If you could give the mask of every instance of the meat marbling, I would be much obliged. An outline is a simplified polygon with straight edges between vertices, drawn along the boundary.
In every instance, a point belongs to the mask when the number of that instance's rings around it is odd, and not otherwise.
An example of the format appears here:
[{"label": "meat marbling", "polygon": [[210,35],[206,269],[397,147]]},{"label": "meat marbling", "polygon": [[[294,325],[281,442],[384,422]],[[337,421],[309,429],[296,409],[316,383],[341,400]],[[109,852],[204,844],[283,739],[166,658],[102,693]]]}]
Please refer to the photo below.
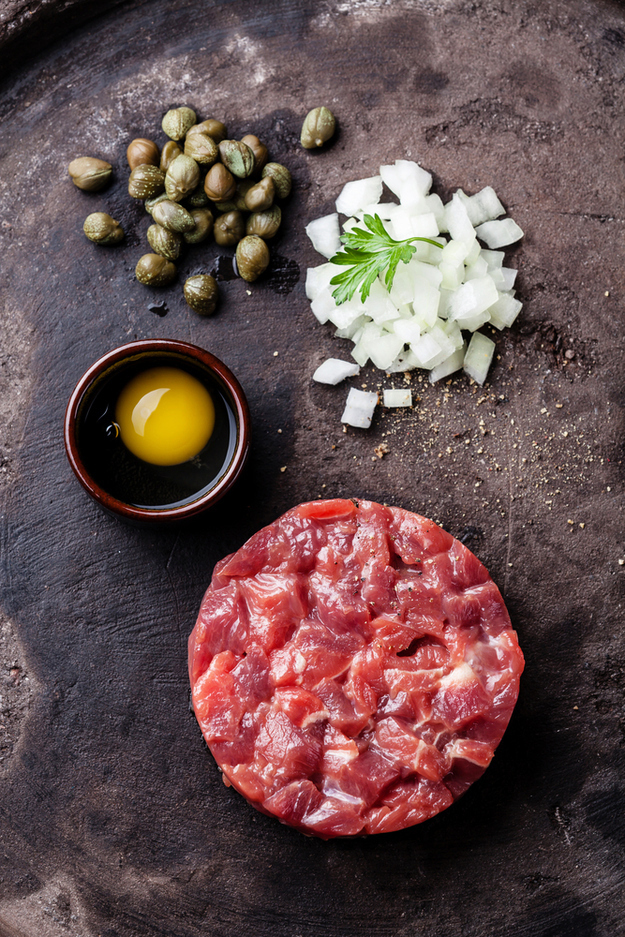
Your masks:
[{"label": "meat marbling", "polygon": [[324,838],[394,831],[422,822],[449,806],[483,773],[503,735],[517,698],[524,660],[501,595],[483,565],[465,546],[431,521],[411,512],[366,501],[338,499],[300,504],[250,538],[242,548],[217,564],[188,644],[193,708],[205,739],[225,778],[255,807],[308,834]]}]

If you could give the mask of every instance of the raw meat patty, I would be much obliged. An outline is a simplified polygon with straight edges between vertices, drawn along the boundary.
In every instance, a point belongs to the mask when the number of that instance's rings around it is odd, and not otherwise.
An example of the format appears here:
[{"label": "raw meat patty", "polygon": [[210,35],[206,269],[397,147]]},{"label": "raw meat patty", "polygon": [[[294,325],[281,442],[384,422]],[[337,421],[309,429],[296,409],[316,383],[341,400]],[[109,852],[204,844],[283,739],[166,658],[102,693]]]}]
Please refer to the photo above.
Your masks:
[{"label": "raw meat patty", "polygon": [[204,736],[225,778],[255,807],[308,834],[326,838],[398,830],[423,821],[451,805],[487,767],[510,719],[517,697],[524,660],[501,595],[483,565],[467,548],[431,521],[410,512],[365,501],[331,500],[301,504],[253,536],[240,550],[218,563],[189,640],[189,665],[194,710]]}]

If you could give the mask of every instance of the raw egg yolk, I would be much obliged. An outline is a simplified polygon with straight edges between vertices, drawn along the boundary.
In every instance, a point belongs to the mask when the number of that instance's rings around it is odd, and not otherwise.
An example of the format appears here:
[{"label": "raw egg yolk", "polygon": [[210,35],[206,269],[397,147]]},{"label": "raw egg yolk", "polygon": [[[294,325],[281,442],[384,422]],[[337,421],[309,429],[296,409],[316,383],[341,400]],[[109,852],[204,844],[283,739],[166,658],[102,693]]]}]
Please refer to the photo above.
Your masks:
[{"label": "raw egg yolk", "polygon": [[138,373],[122,390],[117,401],[115,415],[122,441],[135,456],[152,464],[166,466],[179,464],[190,460],[202,450],[210,438],[214,428],[215,412],[211,396],[201,382],[183,370],[172,367],[157,367]]}]

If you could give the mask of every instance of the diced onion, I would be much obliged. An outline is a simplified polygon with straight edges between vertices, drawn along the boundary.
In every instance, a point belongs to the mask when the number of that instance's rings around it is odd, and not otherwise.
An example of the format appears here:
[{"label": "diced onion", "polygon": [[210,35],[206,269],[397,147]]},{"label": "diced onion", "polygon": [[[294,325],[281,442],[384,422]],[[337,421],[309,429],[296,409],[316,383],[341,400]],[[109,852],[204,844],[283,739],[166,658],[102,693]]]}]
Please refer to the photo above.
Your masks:
[{"label": "diced onion", "polygon": [[337,384],[346,378],[357,375],[360,370],[359,365],[334,358],[329,358],[320,365],[313,374],[313,380],[322,383],[333,385]]},{"label": "diced onion", "polygon": [[378,401],[378,393],[361,391],[355,388],[351,388],[348,395],[345,408],[340,422],[346,423],[355,427],[366,429],[370,427],[374,411]]},{"label": "diced onion", "polygon": [[[490,185],[470,197],[459,189],[445,206],[438,195],[430,193],[433,176],[413,161],[399,159],[393,164],[380,167],[380,175],[346,183],[336,202],[337,212],[311,222],[305,229],[316,250],[329,259],[341,249],[338,213],[348,216],[342,230],[363,227],[363,216],[377,214],[391,237],[400,240],[421,236],[436,240],[440,247],[421,241],[414,242],[415,251],[407,264],[399,263],[389,292],[384,282],[384,270],[371,285],[369,296],[363,303],[358,290],[351,300],[337,305],[330,280],[342,269],[328,262],[307,270],[305,291],[317,320],[334,324],[336,337],[352,340],[354,364],[329,358],[314,374],[315,380],[334,384],[355,373],[369,361],[389,374],[421,367],[429,370],[432,383],[462,368],[477,382],[483,385],[493,356],[494,342],[477,331],[487,323],[500,330],[513,324],[523,305],[514,295],[515,269],[504,266],[504,247],[517,241],[524,232],[511,218],[500,218],[506,210]],[[342,422],[361,427],[368,427],[378,396],[351,389]],[[385,406],[411,405],[387,402],[410,394],[403,391],[385,391]],[[399,203],[380,201],[384,185],[399,199]],[[468,348],[462,333],[473,332]]]},{"label": "diced onion", "polygon": [[341,247],[339,226],[337,212],[310,222],[306,227],[306,232],[316,250],[328,259],[338,252]]},{"label": "diced onion", "polygon": [[358,180],[346,183],[344,187],[336,201],[336,209],[338,213],[349,216],[354,215],[367,206],[373,206],[378,202],[382,192],[382,180],[381,175],[367,179]]},{"label": "diced onion", "polygon": [[510,218],[493,221],[489,221],[479,225],[476,230],[478,237],[486,243],[489,248],[496,248],[509,245],[517,241],[522,237],[524,232],[516,222]]},{"label": "diced onion", "polygon": [[407,407],[412,407],[412,391],[409,389],[385,389],[383,392],[383,405],[388,408]]},{"label": "diced onion", "polygon": [[495,344],[491,339],[481,333],[477,332],[473,334],[464,358],[463,369],[469,376],[479,384],[483,385],[494,354]]}]

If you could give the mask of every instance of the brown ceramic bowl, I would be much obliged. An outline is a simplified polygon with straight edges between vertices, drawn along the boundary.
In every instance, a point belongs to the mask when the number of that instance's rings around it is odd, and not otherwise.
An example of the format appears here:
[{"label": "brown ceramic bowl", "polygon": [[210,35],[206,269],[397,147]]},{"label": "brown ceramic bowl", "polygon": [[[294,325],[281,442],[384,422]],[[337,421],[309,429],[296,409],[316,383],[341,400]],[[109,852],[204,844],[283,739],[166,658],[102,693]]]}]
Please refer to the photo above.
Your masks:
[{"label": "brown ceramic bowl", "polygon": [[[64,434],[66,451],[72,468],[83,487],[105,510],[127,521],[141,524],[160,525],[190,519],[211,507],[232,487],[241,474],[249,452],[250,436],[250,415],[245,395],[239,383],[227,366],[214,356],[198,346],[175,340],[144,340],[129,343],[110,352],[94,363],[81,378],[73,392],[66,410]],[[216,407],[215,429],[206,450],[215,442],[215,447],[207,458],[202,455],[180,467],[154,467],[131,455],[116,436],[113,414],[115,401],[121,388],[140,371],[159,366],[176,366],[194,375],[208,388]]]}]

